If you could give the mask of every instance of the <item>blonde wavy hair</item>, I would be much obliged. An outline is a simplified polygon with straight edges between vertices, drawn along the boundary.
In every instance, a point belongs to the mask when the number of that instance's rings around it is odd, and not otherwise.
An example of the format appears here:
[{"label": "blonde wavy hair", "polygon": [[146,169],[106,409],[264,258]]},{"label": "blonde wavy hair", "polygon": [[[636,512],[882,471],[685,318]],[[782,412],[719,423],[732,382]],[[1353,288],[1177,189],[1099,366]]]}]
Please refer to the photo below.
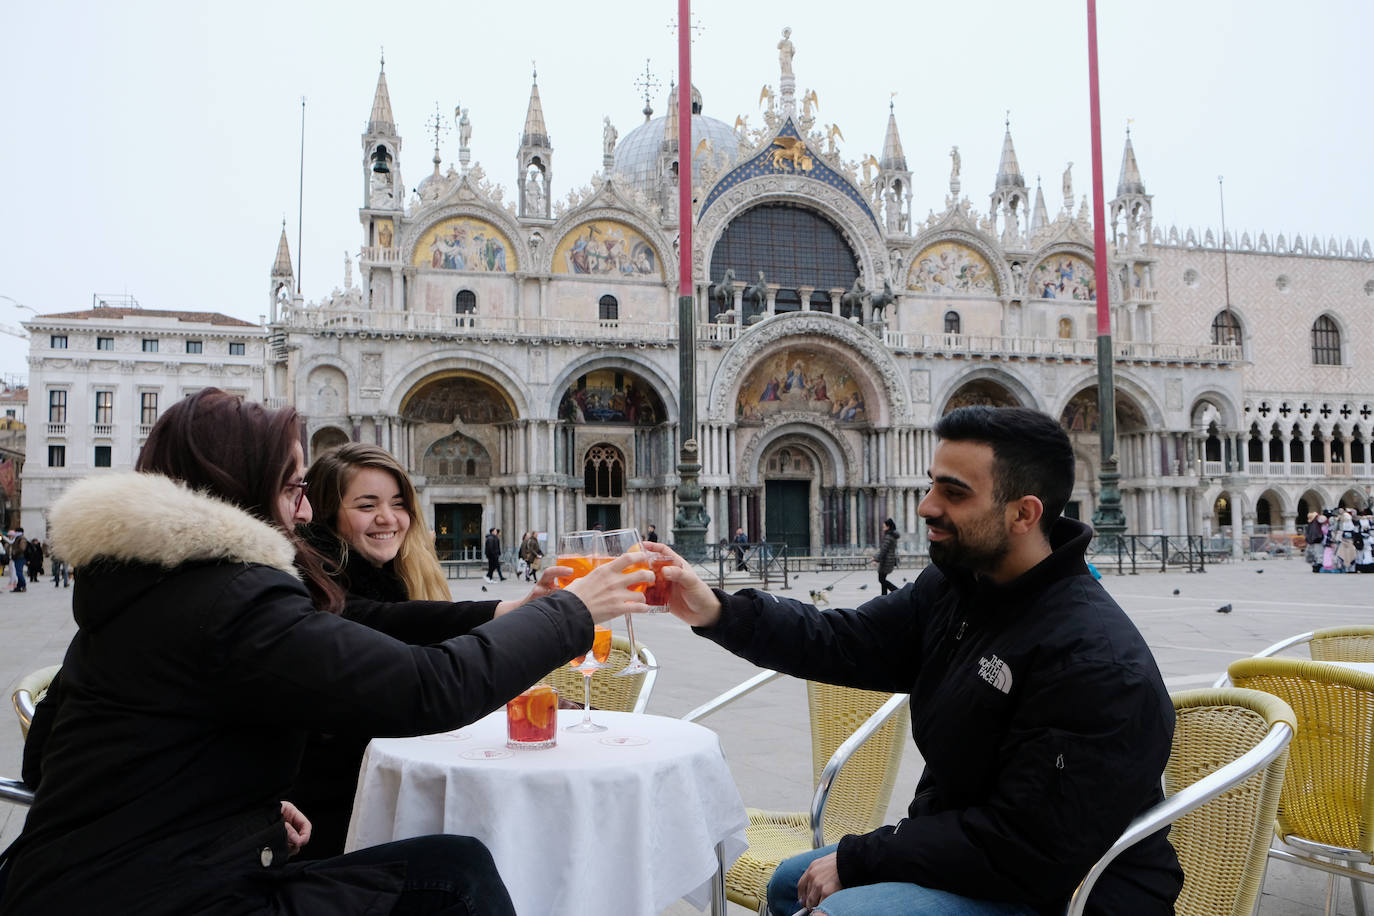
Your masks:
[{"label": "blonde wavy hair", "polygon": [[347,443],[316,458],[307,473],[307,495],[318,522],[325,525],[337,536],[342,547],[341,563],[347,563],[348,544],[339,530],[338,519],[344,494],[358,470],[369,468],[385,471],[395,479],[411,522],[394,562],[394,568],[404,585],[409,598],[415,600],[452,601],[452,597],[420,507],[417,493],[404,468],[390,453],[379,447],[360,443]]}]

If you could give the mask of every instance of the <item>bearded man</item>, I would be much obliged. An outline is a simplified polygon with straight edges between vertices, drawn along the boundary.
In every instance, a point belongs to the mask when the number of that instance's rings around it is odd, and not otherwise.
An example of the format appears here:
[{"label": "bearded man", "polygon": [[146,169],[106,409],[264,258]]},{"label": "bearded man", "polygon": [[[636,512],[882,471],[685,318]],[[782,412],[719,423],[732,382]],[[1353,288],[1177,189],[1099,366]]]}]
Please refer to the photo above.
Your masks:
[{"label": "bearded man", "polygon": [[[853,609],[819,609],[788,598],[746,589],[734,595],[710,589],[679,559],[664,574],[675,584],[669,609],[704,636],[758,665],[801,677],[873,690],[910,694],[913,737],[926,765],[904,820],[782,862],[768,887],[768,913],[783,916],[809,906],[817,916],[938,913],[1007,916],[1062,913],[1075,887],[1134,817],[1162,799],[1161,775],[1170,751],[1175,712],[1152,654],[1125,613],[1090,574],[1083,556],[1093,534],[1087,525],[1061,516],[1075,479],[1070,439],[1054,419],[1034,410],[978,406],[954,410],[937,422],[929,491],[918,506],[929,532],[930,565],[914,583]],[[1164,829],[1121,854],[1105,871],[1088,902],[1089,914],[1171,915],[1183,876]]]}]

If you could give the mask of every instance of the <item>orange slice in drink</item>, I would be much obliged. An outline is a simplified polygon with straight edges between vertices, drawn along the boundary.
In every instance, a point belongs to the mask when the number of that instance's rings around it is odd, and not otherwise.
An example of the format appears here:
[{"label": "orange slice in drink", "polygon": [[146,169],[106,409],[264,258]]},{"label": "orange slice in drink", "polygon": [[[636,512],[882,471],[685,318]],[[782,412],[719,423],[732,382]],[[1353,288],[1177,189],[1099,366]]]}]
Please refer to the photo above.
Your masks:
[{"label": "orange slice in drink", "polygon": [[531,724],[538,729],[547,729],[555,719],[558,701],[557,691],[552,686],[541,685],[532,688],[527,699],[527,714]]}]

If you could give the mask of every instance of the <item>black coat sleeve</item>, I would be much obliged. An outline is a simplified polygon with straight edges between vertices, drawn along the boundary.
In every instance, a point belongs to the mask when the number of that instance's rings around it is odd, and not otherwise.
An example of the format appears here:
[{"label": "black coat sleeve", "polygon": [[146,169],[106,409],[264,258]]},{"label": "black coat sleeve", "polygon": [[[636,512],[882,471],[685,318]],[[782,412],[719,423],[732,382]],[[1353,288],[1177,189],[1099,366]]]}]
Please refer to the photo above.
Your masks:
[{"label": "black coat sleeve", "polygon": [[22,780],[31,789],[36,790],[42,778],[42,758],[47,739],[50,734],[62,700],[61,670],[59,670],[50,683],[44,697],[36,704],[32,721],[24,744],[21,773]]},{"label": "black coat sleeve", "polygon": [[590,648],[594,631],[590,616],[577,596],[563,590],[532,602],[461,635],[430,646],[413,646],[339,616],[316,612],[303,585],[288,575],[252,566],[228,582],[216,602],[200,611],[217,647],[214,665],[226,716],[259,723],[268,722],[331,733],[352,733],[383,737],[421,734],[461,727],[493,711],[543,675]]},{"label": "black coat sleeve", "polygon": [[723,613],[715,628],[697,628],[698,633],[757,665],[802,678],[897,693],[909,693],[915,674],[919,633],[915,625],[917,593],[912,585],[873,599],[856,609],[820,609],[796,600],[749,588],[733,595],[717,590]]},{"label": "black coat sleeve", "polygon": [[349,594],[341,616],[411,645],[428,645],[468,633],[475,628],[492,620],[498,601],[469,601],[451,602],[427,601],[383,602]]}]

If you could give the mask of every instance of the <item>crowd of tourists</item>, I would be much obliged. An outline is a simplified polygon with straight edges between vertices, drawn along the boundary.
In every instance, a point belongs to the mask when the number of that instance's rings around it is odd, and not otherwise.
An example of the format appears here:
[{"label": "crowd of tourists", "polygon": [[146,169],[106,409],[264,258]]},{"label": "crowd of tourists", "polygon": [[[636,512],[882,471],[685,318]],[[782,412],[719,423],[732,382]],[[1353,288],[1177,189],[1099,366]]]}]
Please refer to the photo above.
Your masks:
[{"label": "crowd of tourists", "polygon": [[1305,532],[1306,549],[1305,558],[1314,573],[1374,573],[1374,509],[1366,507],[1358,510],[1343,508],[1309,512]]}]

